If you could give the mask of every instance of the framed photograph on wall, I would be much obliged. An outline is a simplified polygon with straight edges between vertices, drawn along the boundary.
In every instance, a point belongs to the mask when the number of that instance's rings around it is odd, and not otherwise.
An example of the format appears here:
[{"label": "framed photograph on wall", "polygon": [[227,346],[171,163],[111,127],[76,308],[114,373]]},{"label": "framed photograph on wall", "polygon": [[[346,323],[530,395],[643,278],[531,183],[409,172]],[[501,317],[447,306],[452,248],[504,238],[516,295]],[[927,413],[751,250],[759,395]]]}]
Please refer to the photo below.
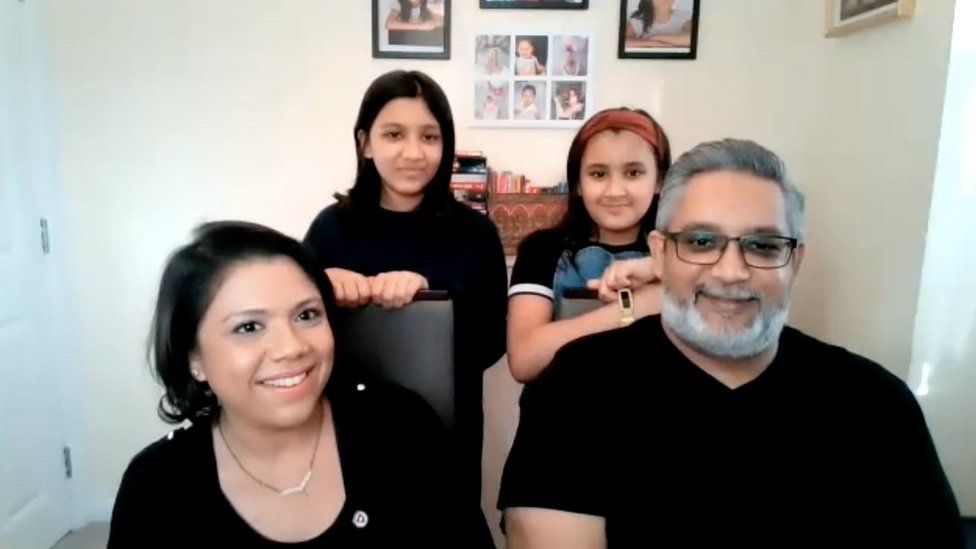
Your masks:
[{"label": "framed photograph on wall", "polygon": [[579,127],[584,119],[593,114],[593,48],[590,36],[585,34],[553,34],[526,32],[496,32],[476,34],[475,40],[474,70],[472,84],[474,92],[473,127],[572,128]]},{"label": "framed photograph on wall", "polygon": [[480,0],[480,7],[483,9],[578,9],[583,10],[588,9],[589,0]]},{"label": "framed photograph on wall", "polygon": [[915,0],[826,0],[826,25],[825,36],[830,37],[840,36],[898,19],[913,16],[915,5]]},{"label": "framed photograph on wall", "polygon": [[697,52],[698,30],[700,0],[620,0],[620,16],[618,34],[618,58],[669,59],[695,59]]},{"label": "framed photograph on wall", "polygon": [[450,59],[450,36],[451,0],[372,0],[372,57],[379,58],[446,59]]}]

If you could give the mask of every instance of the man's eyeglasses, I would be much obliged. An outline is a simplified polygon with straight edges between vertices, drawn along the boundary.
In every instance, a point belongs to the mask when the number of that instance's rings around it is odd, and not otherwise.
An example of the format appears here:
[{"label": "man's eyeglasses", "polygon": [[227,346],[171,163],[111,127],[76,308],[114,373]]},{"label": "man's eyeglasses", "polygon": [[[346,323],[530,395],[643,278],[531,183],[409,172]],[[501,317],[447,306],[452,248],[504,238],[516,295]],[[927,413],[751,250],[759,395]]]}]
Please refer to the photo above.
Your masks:
[{"label": "man's eyeglasses", "polygon": [[723,256],[729,242],[736,241],[745,264],[751,267],[761,269],[773,269],[780,268],[788,264],[798,243],[796,238],[777,235],[755,234],[734,237],[707,231],[664,232],[666,237],[675,243],[678,258],[688,263],[699,265],[713,265],[719,262]]}]

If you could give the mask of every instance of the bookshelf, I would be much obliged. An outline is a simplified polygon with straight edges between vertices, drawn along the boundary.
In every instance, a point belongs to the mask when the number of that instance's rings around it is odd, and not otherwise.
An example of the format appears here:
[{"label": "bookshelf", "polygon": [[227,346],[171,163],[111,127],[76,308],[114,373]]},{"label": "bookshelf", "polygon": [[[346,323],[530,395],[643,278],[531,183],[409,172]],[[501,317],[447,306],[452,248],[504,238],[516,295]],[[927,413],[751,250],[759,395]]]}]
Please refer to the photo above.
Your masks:
[{"label": "bookshelf", "polygon": [[490,170],[486,158],[482,153],[473,151],[459,151],[455,158],[451,187],[456,199],[473,209],[489,216],[498,229],[506,256],[515,256],[520,242],[529,234],[537,230],[553,226],[562,218],[567,206],[567,198],[565,184],[550,188],[536,187],[522,175],[506,171],[498,172]]}]

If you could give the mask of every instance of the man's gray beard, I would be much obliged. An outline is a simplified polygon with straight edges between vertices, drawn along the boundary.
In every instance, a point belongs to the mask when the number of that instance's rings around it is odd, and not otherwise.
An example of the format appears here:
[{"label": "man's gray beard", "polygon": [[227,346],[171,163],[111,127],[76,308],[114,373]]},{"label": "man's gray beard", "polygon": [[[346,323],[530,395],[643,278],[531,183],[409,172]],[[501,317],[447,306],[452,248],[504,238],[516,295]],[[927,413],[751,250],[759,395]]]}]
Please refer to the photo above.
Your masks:
[{"label": "man's gray beard", "polygon": [[735,359],[753,357],[767,350],[776,343],[787,321],[789,305],[789,294],[779,303],[767,305],[764,296],[759,292],[731,287],[726,288],[700,286],[695,289],[694,295],[703,290],[710,295],[727,298],[758,298],[759,311],[750,324],[742,329],[718,329],[710,326],[692,302],[684,303],[665,286],[663,290],[661,316],[663,322],[676,336],[689,345],[710,356]]}]

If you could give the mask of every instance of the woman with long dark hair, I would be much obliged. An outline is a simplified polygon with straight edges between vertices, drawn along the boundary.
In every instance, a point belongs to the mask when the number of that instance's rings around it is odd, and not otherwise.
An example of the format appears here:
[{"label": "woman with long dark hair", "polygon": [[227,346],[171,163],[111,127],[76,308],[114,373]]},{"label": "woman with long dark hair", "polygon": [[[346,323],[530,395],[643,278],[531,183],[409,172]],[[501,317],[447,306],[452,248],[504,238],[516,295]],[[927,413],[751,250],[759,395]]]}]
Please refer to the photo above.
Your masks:
[{"label": "woman with long dark hair", "polygon": [[446,290],[454,304],[455,422],[453,436],[458,483],[469,502],[480,504],[483,418],[482,401],[482,373],[505,353],[506,269],[500,238],[491,220],[455,200],[450,187],[455,148],[453,116],[446,96],[435,82],[422,72],[393,71],[377,78],[366,90],[353,131],[358,167],[355,182],[347,194],[336,194],[338,202],[324,209],[311,224],[304,241],[332,282],[340,306],[355,307],[371,304],[387,308],[406,307],[421,289]]}]

